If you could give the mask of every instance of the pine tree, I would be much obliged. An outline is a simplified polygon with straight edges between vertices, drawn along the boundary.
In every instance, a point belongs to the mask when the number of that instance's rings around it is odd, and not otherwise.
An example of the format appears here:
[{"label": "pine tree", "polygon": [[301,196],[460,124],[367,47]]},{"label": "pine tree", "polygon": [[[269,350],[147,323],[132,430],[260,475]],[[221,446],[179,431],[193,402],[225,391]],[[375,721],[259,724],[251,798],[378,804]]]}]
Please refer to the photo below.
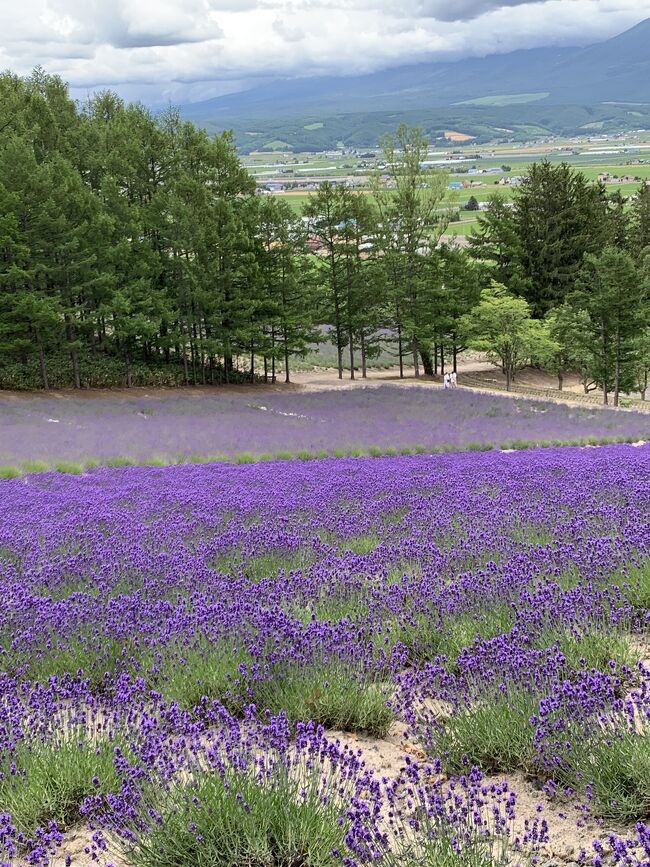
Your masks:
[{"label": "pine tree", "polygon": [[379,214],[377,237],[377,246],[381,252],[393,298],[394,324],[397,329],[400,360],[400,376],[403,376],[402,357],[402,344],[405,336],[410,347],[415,376],[419,376],[420,367],[419,358],[422,348],[426,351],[431,341],[431,323],[428,314],[428,299],[422,297],[423,286],[420,265],[422,256],[436,247],[445,226],[440,219],[438,211],[446,193],[447,177],[443,172],[427,169],[423,165],[428,153],[428,142],[421,130],[401,124],[395,136],[386,136],[382,141],[383,157],[387,179],[387,185],[378,171],[373,180],[373,192]]},{"label": "pine tree", "polygon": [[496,200],[485,217],[481,217],[479,233],[471,240],[477,256],[496,262],[499,279],[513,291],[523,296],[530,304],[534,316],[543,317],[550,308],[559,305],[575,287],[585,254],[597,252],[612,241],[613,225],[604,186],[591,184],[583,174],[575,171],[567,164],[554,165],[547,161],[532,164],[526,181],[515,191],[511,216],[506,213],[508,209],[504,201]]},{"label": "pine tree", "polygon": [[631,205],[630,250],[635,258],[639,259],[644,255],[644,251],[650,248],[650,184],[646,181],[640,187]]},{"label": "pine tree", "polygon": [[609,246],[598,255],[587,255],[581,272],[578,290],[570,297],[569,302],[573,307],[586,313],[589,326],[589,341],[593,377],[603,388],[603,401],[607,405],[609,392],[613,391],[615,407],[619,404],[620,390],[630,390],[633,384],[634,340],[645,320],[648,291],[647,274],[640,275],[631,256],[624,251]]}]

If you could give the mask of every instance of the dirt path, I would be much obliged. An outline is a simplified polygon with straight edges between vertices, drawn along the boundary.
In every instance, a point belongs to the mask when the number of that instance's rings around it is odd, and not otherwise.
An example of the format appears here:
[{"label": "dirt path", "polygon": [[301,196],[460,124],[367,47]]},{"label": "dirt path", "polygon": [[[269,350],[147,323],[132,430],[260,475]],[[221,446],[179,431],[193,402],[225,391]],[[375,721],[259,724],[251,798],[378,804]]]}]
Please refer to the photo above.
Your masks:
[{"label": "dirt path", "polygon": [[[498,369],[488,362],[477,359],[460,359],[457,365],[459,387],[506,397],[548,401],[578,406],[602,407],[600,393],[594,392],[586,399],[583,388],[576,376],[566,376],[562,392],[558,390],[556,378],[541,371],[530,369],[521,372],[513,391],[505,391],[505,378]],[[442,388],[441,376],[422,376],[415,378],[413,368],[404,367],[404,378],[400,378],[399,368],[369,369],[367,378],[363,379],[358,372],[354,380],[350,380],[349,371],[344,372],[343,380],[339,379],[336,369],[317,369],[295,373],[292,377],[292,384],[307,392],[377,386],[384,384],[396,385],[402,387],[423,387]],[[620,408],[650,413],[650,401],[646,403],[635,400],[634,405]]]},{"label": "dirt path", "polygon": [[[403,366],[404,378],[400,378],[398,367],[378,369],[369,367],[365,380],[357,370],[354,381],[350,379],[349,371],[344,371],[344,378],[339,380],[336,368],[315,368],[310,370],[291,372],[291,383],[285,384],[280,378],[273,384],[265,383],[176,387],[143,387],[75,390],[67,389],[49,391],[17,392],[0,390],[0,400],[15,402],[54,398],[63,401],[69,399],[90,401],[101,398],[128,398],[155,397],[159,399],[229,393],[274,392],[308,392],[373,387],[389,384],[404,387],[442,388],[441,375],[415,378],[413,367]],[[592,392],[590,397],[585,398],[583,388],[576,376],[566,375],[562,393],[557,389],[557,380],[554,376],[532,368],[520,372],[513,392],[505,391],[505,378],[497,368],[475,353],[458,358],[459,387],[507,397],[553,401],[566,404],[596,407],[601,406],[601,391]],[[621,408],[650,413],[650,403],[635,399],[633,405]]]}]

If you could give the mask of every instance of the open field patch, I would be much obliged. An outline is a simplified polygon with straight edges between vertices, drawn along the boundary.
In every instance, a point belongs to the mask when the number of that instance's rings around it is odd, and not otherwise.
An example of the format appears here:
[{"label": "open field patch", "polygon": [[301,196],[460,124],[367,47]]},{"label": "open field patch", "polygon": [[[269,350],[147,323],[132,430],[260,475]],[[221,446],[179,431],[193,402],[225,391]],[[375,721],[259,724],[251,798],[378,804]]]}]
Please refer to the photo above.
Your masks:
[{"label": "open field patch", "polygon": [[128,464],[135,462],[163,463],[206,458],[312,457],[325,454],[359,454],[391,451],[425,451],[572,443],[595,444],[621,438],[632,442],[649,438],[650,416],[639,412],[622,412],[482,394],[461,389],[449,390],[384,385],[350,390],[310,392],[283,392],[250,388],[235,390],[106,393],[90,396],[0,397],[0,467],[3,476],[55,467],[65,472],[81,472],[90,463]]},{"label": "open field patch", "polygon": [[68,864],[171,865],[302,865],[321,867],[526,864],[532,856],[557,863],[560,843],[570,863],[644,864],[650,806],[650,568],[650,446],[611,445],[596,449],[561,449],[229,464],[97,468],[80,475],[43,472],[0,482],[0,753],[0,861],[46,866],[85,839],[87,848]]}]

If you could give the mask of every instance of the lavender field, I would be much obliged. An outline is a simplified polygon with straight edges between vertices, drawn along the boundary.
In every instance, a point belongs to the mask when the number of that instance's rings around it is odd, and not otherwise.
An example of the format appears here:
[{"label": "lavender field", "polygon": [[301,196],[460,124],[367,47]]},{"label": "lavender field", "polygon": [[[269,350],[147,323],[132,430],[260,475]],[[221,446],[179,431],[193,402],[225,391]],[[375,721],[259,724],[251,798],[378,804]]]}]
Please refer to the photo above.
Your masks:
[{"label": "lavender field", "polygon": [[206,391],[200,394],[115,395],[111,396],[0,398],[0,465],[15,467],[27,462],[44,461],[49,467],[61,461],[107,461],[116,459],[176,461],[193,456],[234,456],[244,452],[263,456],[378,449],[431,450],[534,443],[598,442],[619,439],[632,442],[650,437],[650,415],[482,394],[463,389],[453,391],[385,385],[354,390],[286,393],[253,389],[236,392]]},{"label": "lavender field", "polygon": [[[604,447],[277,462],[93,469],[82,475],[38,473],[0,482],[0,863],[191,867],[417,867],[539,864],[650,864],[650,446],[609,445]],[[611,417],[563,409],[456,394],[456,437],[534,435],[603,432]],[[442,395],[397,392],[389,422],[367,433],[393,443],[402,435],[442,437]],[[376,397],[361,393],[300,397],[300,407],[310,416],[331,408],[322,426],[354,439],[353,408]],[[234,437],[234,421],[263,413],[278,438],[293,398],[273,398],[264,412],[233,401],[226,430]],[[195,448],[206,448],[216,413],[205,404],[192,436]],[[643,418],[616,413],[615,432],[641,436]],[[13,440],[14,460],[48,440],[19,441]],[[303,429],[288,415],[293,447],[321,444],[296,438]],[[486,406],[480,421],[459,410]],[[100,426],[88,417],[88,448]],[[495,405],[507,415],[486,414]]]}]

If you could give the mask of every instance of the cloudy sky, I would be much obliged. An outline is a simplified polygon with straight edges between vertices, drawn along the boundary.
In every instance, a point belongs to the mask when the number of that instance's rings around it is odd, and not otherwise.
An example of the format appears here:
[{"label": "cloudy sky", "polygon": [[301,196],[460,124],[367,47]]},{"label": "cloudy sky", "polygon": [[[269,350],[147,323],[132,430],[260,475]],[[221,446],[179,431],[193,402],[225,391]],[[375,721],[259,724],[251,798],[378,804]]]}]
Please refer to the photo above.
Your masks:
[{"label": "cloudy sky", "polygon": [[607,38],[650,16],[650,0],[402,0],[0,0],[0,66],[23,74],[38,64],[68,80],[78,98],[105,86],[149,103],[194,101],[245,87],[272,77],[321,74],[351,74],[425,60],[452,59],[542,45],[581,45]]}]

